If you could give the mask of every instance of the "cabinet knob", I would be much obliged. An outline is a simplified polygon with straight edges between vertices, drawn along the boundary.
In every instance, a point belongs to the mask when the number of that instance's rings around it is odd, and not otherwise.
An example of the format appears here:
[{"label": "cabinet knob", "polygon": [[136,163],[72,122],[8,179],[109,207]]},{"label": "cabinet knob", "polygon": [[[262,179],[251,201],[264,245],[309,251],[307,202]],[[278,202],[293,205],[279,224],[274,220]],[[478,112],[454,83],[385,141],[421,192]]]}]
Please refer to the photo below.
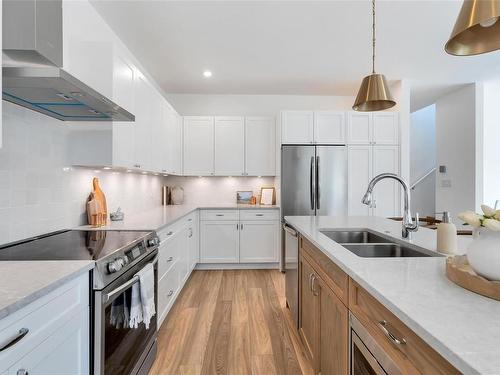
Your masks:
[{"label": "cabinet knob", "polygon": [[169,258],[168,256],[167,262],[171,262],[173,259],[173,258],[171,255]]},{"label": "cabinet knob", "polygon": [[137,168],[141,168],[141,165],[139,164],[134,164],[134,167]]},{"label": "cabinet knob", "polygon": [[173,295],[174,291],[173,293],[173,290],[170,290],[167,295],[168,297],[169,295],[169,297]]}]

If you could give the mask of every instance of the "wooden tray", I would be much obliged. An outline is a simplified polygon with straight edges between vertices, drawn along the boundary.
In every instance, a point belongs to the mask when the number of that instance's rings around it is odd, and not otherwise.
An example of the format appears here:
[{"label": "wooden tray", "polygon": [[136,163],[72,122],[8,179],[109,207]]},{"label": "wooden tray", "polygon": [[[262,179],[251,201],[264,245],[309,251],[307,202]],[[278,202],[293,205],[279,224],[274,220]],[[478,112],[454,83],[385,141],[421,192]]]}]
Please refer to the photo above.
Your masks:
[{"label": "wooden tray", "polygon": [[448,257],[446,263],[446,274],[449,279],[458,285],[473,292],[496,300],[500,300],[500,282],[496,281],[491,281],[475,273],[470,266],[465,255],[461,256]]}]

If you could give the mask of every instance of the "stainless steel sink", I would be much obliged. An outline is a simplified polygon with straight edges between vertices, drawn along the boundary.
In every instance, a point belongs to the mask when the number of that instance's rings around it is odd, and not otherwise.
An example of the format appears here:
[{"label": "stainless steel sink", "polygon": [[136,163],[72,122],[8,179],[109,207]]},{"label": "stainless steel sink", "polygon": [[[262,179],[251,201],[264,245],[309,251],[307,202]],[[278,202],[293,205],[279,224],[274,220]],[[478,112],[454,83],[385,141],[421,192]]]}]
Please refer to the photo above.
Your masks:
[{"label": "stainless steel sink", "polygon": [[321,230],[320,232],[336,242],[341,243],[390,243],[393,242],[386,238],[372,232],[365,230],[348,231],[344,230]]},{"label": "stainless steel sink", "polygon": [[440,257],[442,255],[406,242],[392,239],[389,237],[379,233],[364,229],[342,230],[325,229],[319,231],[323,234],[339,244],[359,257],[374,258],[412,257]]},{"label": "stainless steel sink", "polygon": [[425,249],[407,246],[396,243],[389,243],[385,244],[343,244],[341,245],[359,257],[374,258],[404,257],[421,257],[440,256],[439,254],[431,252]]}]

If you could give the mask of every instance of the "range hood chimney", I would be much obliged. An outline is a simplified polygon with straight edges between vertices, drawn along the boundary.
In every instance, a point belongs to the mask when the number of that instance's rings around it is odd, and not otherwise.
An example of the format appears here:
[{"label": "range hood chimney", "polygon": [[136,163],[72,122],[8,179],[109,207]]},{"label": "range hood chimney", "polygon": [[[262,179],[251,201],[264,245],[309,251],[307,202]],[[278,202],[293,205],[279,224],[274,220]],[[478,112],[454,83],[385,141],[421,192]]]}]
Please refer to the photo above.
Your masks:
[{"label": "range hood chimney", "polygon": [[62,0],[3,0],[3,23],[2,68],[3,76],[2,99],[63,121],[135,121],[135,116],[62,69],[63,63],[63,39]]}]

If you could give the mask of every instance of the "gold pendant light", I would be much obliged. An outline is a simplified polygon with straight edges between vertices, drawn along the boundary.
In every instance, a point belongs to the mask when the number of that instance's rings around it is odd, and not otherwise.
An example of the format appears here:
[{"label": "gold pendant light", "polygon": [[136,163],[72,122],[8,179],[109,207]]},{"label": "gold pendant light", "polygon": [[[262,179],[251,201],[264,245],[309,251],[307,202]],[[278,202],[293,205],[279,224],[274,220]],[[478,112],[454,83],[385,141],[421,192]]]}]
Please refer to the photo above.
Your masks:
[{"label": "gold pendant light", "polygon": [[368,76],[364,77],[354,104],[352,108],[356,111],[379,111],[393,107],[396,103],[393,99],[388,86],[386,79],[384,75],[375,73],[375,49],[376,45],[375,32],[375,0],[372,0],[372,74]]},{"label": "gold pendant light", "polygon": [[465,0],[463,4],[452,33],[445,47],[446,52],[452,55],[463,56],[475,55],[489,52],[500,49],[500,22],[498,22],[500,15],[500,0]]}]

